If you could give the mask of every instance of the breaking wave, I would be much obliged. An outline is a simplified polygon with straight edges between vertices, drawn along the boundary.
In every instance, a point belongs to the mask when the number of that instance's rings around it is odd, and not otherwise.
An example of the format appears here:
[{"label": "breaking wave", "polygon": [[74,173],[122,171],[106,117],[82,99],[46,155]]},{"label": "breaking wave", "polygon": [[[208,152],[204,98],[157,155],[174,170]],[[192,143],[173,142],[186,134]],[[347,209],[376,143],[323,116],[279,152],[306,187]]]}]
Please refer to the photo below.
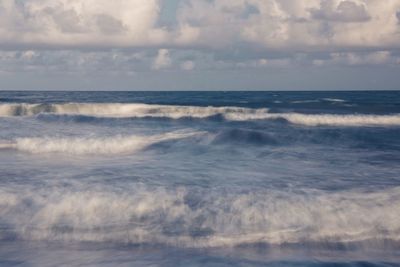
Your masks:
[{"label": "breaking wave", "polygon": [[69,103],[65,104],[0,104],[0,116],[30,116],[42,113],[48,113],[92,116],[118,118],[127,118],[132,117],[141,118],[150,117],[163,118],[165,117],[175,119],[190,117],[195,118],[205,118],[221,114],[225,116],[227,119],[240,120],[263,119],[268,110],[266,109],[257,109],[234,107],[210,107],[188,106],[156,105],[140,104],[98,103],[94,104],[88,103]]},{"label": "breaking wave", "polygon": [[147,147],[160,142],[182,139],[202,134],[199,132],[177,131],[163,134],[148,136],[141,136],[137,135],[125,136],[101,137],[78,137],[74,138],[66,137],[62,138],[50,137],[18,138],[13,142],[6,142],[0,143],[0,149],[15,149],[20,151],[24,151],[32,153],[64,153],[81,155],[82,154],[109,154],[132,153],[145,149]]},{"label": "breaking wave", "polygon": [[336,98],[323,98],[324,101],[333,102],[345,102],[347,101],[342,99]]},{"label": "breaking wave", "polygon": [[364,245],[383,246],[387,240],[397,245],[400,240],[400,188],[374,192],[346,191],[331,193],[316,191],[290,192],[268,191],[245,193],[190,192],[183,188],[172,190],[157,188],[149,188],[137,186],[114,192],[106,188],[92,188],[86,191],[76,190],[56,189],[39,192],[27,189],[23,194],[0,188],[0,239],[42,240],[108,242],[135,244],[164,244],[177,246],[200,247],[231,246],[262,243],[274,245],[315,243],[320,244],[340,244],[360,243]]},{"label": "breaking wave", "polygon": [[218,115],[222,115],[224,119],[232,121],[267,120],[283,119],[291,123],[300,125],[311,126],[325,125],[330,126],[400,126],[400,114],[386,115],[350,114],[346,115],[330,114],[312,114],[290,113],[270,113],[267,108],[258,109],[235,107],[211,107],[189,106],[158,105],[140,104],[127,104],[109,103],[105,104],[81,103],[68,103],[66,104],[0,104],[0,116],[31,116],[39,114],[80,115],[87,116],[113,118],[168,118],[172,119],[191,118],[206,118]]},{"label": "breaking wave", "polygon": [[346,115],[324,114],[310,114],[288,113],[284,113],[282,114],[269,114],[270,118],[274,118],[276,119],[281,118],[295,124],[310,126],[326,125],[331,126],[400,126],[400,114],[392,115]]}]

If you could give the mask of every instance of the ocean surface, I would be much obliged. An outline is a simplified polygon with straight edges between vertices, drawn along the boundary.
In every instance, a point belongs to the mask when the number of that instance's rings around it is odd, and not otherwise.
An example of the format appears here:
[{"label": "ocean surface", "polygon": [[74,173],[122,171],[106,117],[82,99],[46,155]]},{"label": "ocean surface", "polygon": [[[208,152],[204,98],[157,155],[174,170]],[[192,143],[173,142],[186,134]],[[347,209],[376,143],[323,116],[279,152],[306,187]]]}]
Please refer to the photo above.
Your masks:
[{"label": "ocean surface", "polygon": [[276,266],[280,267],[357,266],[400,266],[400,92],[22,92],[0,91],[0,266]]}]

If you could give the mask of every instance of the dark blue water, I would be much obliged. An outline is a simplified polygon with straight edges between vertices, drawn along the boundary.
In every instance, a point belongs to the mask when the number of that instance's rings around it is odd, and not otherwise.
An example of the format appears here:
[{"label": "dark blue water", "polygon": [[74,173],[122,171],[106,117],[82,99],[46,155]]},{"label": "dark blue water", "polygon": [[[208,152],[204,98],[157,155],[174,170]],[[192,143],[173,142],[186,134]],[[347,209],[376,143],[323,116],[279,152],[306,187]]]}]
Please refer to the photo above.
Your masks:
[{"label": "dark blue water", "polygon": [[399,266],[400,259],[400,92],[4,92],[0,93],[0,266],[292,266]]}]

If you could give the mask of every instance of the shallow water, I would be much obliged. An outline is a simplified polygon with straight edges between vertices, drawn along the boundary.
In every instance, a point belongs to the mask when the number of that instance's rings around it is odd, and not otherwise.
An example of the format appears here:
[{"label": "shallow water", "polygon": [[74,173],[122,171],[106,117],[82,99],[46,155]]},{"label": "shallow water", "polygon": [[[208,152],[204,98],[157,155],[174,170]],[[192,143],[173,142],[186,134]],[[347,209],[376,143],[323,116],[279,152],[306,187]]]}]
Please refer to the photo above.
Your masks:
[{"label": "shallow water", "polygon": [[100,266],[327,266],[397,266],[400,261],[400,123],[400,92],[104,92],[0,92],[0,266],[66,266],[77,265]]}]

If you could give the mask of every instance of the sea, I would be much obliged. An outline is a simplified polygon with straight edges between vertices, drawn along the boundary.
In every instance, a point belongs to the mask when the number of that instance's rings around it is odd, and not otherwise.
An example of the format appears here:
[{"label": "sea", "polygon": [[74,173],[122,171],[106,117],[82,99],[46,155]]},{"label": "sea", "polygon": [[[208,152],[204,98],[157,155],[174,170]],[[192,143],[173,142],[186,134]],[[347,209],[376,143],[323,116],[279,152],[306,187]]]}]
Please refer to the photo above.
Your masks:
[{"label": "sea", "polygon": [[400,266],[400,91],[297,92],[110,92],[0,91],[0,266],[204,266],[351,267]]}]

